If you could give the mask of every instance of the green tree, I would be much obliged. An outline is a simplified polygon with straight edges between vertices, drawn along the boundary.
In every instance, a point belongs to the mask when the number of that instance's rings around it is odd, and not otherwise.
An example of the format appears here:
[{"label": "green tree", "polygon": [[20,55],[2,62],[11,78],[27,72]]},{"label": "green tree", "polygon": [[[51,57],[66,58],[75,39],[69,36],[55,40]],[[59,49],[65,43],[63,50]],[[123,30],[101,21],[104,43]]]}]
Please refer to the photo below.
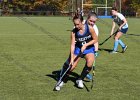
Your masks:
[{"label": "green tree", "polygon": [[139,8],[140,10],[140,0],[131,0],[132,4],[130,4],[135,10],[136,12]]},{"label": "green tree", "polygon": [[68,8],[68,0],[58,0],[58,5],[60,10],[63,11]]},{"label": "green tree", "polygon": [[[106,4],[106,0],[93,0],[93,3],[96,4]],[[115,0],[107,0],[107,6],[112,6]]]},{"label": "green tree", "polygon": [[46,0],[47,6],[55,7],[56,9],[60,11],[64,11],[68,6],[68,1],[70,0]]}]

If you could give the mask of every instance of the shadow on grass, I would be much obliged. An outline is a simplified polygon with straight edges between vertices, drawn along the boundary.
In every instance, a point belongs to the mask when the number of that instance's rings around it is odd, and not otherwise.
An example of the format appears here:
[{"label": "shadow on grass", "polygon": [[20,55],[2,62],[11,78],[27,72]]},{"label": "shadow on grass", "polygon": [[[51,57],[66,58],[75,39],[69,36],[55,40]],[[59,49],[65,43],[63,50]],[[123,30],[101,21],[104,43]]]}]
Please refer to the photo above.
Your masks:
[{"label": "shadow on grass", "polygon": [[66,31],[72,32],[72,30],[68,29]]},{"label": "shadow on grass", "polygon": [[139,34],[126,34],[127,37],[127,35],[134,36],[140,36]]},{"label": "shadow on grass", "polygon": [[[105,51],[109,53],[113,50],[112,49],[100,48],[99,47],[99,51]],[[118,53],[122,53],[122,51],[120,52],[121,51],[117,51]]]},{"label": "shadow on grass", "polygon": [[[53,71],[52,74],[48,74],[45,76],[47,76],[57,81],[58,81],[58,80],[60,77],[60,70],[55,70],[57,71]],[[79,75],[77,73],[73,72],[71,72],[68,78],[68,81],[71,81],[75,83],[76,79],[78,79]]]},{"label": "shadow on grass", "polygon": [[[76,81],[79,77],[79,75],[77,73],[73,72],[72,71],[67,79],[68,80],[64,83],[68,83],[66,82],[71,81],[74,83],[74,87],[79,88],[77,89],[82,89],[78,87],[76,83]],[[57,71],[53,71],[52,74],[48,74],[45,76],[47,76],[57,81],[58,81],[58,80],[60,76],[60,70],[55,70]],[[87,91],[87,92],[91,92],[90,91],[86,85],[84,84],[86,83],[83,83]],[[84,82],[91,82],[88,80],[84,80]]]},{"label": "shadow on grass", "polygon": [[108,53],[112,51],[112,49],[100,48],[99,47],[99,51],[104,51],[108,52]]}]

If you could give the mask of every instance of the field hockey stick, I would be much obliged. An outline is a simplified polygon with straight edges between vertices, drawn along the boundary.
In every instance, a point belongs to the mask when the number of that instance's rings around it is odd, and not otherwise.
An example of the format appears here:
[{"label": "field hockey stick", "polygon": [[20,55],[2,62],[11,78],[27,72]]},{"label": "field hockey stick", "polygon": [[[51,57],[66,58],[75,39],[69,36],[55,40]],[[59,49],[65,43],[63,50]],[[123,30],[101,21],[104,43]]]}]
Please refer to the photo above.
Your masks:
[{"label": "field hockey stick", "polygon": [[[70,64],[66,71],[63,73],[59,79],[59,80],[56,84],[54,88],[54,91],[57,87],[58,86],[59,86],[62,81],[62,80],[68,71],[71,69],[72,65],[73,64]],[[80,57],[82,56],[82,52],[80,52],[76,58],[75,57],[74,62]]]},{"label": "field hockey stick", "polygon": [[[63,78],[70,69],[71,69],[72,65],[69,65],[69,67],[67,69],[62,75],[59,79],[59,80],[56,84],[54,88],[54,90],[57,90],[57,88],[60,84],[61,83]],[[59,89],[58,88],[58,90],[59,90]]]},{"label": "field hockey stick", "polygon": [[95,70],[95,61],[94,61],[92,69],[92,79],[91,83],[92,81],[91,88],[92,90],[94,82]]},{"label": "field hockey stick", "polygon": [[107,38],[101,43],[98,45],[102,45],[107,41],[114,35],[118,32],[118,30],[115,32]]}]

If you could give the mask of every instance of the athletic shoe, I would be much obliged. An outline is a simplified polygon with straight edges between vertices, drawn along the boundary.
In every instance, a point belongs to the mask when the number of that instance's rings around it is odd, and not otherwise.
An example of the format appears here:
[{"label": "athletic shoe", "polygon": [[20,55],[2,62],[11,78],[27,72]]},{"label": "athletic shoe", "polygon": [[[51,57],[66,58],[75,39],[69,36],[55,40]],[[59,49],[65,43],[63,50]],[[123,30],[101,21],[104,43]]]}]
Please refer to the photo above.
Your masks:
[{"label": "athletic shoe", "polygon": [[86,77],[86,79],[91,80],[92,80],[92,75],[91,74],[87,74]]},{"label": "athletic shoe", "polygon": [[127,47],[128,46],[126,46],[122,48],[122,53],[124,53],[126,51]]},{"label": "athletic shoe", "polygon": [[84,87],[83,82],[82,80],[76,80],[76,82],[79,88],[83,88]]},{"label": "athletic shoe", "polygon": [[113,51],[110,52],[110,54],[112,54],[119,53],[117,52],[113,50]]}]

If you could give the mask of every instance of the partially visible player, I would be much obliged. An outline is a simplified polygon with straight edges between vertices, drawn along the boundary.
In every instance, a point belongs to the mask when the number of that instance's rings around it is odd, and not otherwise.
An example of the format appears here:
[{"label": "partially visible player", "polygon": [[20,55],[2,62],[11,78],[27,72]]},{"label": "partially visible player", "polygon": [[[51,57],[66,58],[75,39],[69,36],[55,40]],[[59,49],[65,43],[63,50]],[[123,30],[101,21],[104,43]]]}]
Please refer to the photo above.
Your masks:
[{"label": "partially visible player", "polygon": [[113,39],[115,39],[113,51],[109,52],[112,53],[117,53],[118,45],[119,43],[121,45],[122,49],[122,53],[124,53],[126,51],[127,47],[122,41],[121,39],[120,39],[123,34],[127,34],[126,33],[128,29],[128,24],[126,19],[122,14],[117,11],[116,7],[112,7],[112,8],[111,12],[113,16],[113,20],[112,24],[113,22],[112,27],[111,34],[109,35],[112,35],[114,31],[116,24],[119,26],[118,32],[115,34],[115,38]]},{"label": "partially visible player", "polygon": [[[98,18],[97,19],[97,14],[95,12],[91,12],[88,14],[87,21],[86,19],[87,24],[92,26],[97,36],[99,35],[99,31],[97,25],[95,24]],[[94,45],[95,45],[95,56],[99,55],[98,54],[98,45],[99,45],[97,41]]]},{"label": "partially visible player", "polygon": [[[94,30],[97,36],[98,36],[99,32],[98,28],[95,23],[96,23],[97,19],[98,19],[97,14],[94,12],[90,12],[87,17],[87,19],[85,23],[93,27]],[[97,41],[94,45],[95,47],[95,57],[99,56],[98,55],[98,45],[99,45]],[[92,75],[88,74],[87,74],[86,78],[90,80],[92,79]],[[93,68],[94,70],[95,68],[95,63],[94,61]]]},{"label": "partially visible player", "polygon": [[[60,72],[63,74],[65,70],[66,70],[70,63],[71,65],[72,63],[72,67],[70,71],[69,72],[73,71],[77,65],[80,59],[79,57],[74,63],[74,58],[76,58],[81,51],[84,56],[84,58],[86,61],[85,67],[84,67],[82,72],[81,73],[80,77],[76,81],[77,85],[79,88],[83,88],[84,87],[83,82],[83,80],[90,71],[91,71],[93,63],[95,59],[94,54],[94,45],[98,40],[97,36],[94,30],[91,26],[87,24],[83,24],[82,22],[83,20],[82,16],[81,16],[77,15],[79,16],[74,16],[73,21],[75,27],[72,32],[71,35],[71,44],[70,55],[66,62],[64,64],[62,69],[64,69]],[[63,79],[63,80],[59,85],[59,87],[62,87],[64,82],[68,77],[68,72]]]}]

